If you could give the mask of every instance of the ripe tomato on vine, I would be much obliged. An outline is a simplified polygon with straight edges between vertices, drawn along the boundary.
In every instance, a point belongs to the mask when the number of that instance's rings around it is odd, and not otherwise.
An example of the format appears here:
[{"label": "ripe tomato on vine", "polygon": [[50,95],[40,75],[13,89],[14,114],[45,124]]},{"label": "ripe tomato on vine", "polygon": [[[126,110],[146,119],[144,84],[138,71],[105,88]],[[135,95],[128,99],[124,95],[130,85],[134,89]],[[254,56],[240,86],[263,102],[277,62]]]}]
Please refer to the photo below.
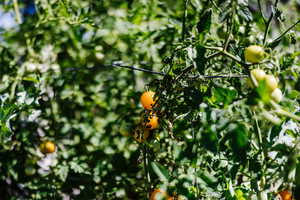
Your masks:
[{"label": "ripe tomato on vine", "polygon": [[140,100],[141,103],[144,108],[144,109],[148,110],[152,110],[153,106],[154,106],[155,102],[154,98],[155,92],[151,91],[147,91],[145,92],[141,95]]}]

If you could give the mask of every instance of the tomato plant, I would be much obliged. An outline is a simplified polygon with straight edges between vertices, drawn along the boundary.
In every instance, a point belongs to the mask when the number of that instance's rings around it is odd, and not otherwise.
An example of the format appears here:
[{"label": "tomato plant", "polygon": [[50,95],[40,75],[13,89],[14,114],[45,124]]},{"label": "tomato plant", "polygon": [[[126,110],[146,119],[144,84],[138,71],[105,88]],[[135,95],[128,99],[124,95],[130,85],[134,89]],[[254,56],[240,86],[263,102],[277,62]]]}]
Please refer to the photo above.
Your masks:
[{"label": "tomato plant", "polygon": [[126,199],[156,199],[155,191],[159,190],[161,198],[186,200],[243,200],[247,199],[262,200],[279,198],[300,199],[300,50],[300,6],[298,0],[277,0],[273,1],[251,0],[159,0],[140,1],[104,0],[100,1],[82,0],[2,0],[0,4],[0,187],[1,199]]}]

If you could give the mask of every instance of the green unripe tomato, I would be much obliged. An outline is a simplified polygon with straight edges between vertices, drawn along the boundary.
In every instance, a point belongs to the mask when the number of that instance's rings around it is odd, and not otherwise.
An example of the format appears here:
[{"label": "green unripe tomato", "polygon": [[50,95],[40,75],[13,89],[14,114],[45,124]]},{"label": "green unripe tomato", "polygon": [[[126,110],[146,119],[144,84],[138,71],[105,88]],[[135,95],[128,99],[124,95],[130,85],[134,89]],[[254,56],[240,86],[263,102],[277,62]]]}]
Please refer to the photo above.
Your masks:
[{"label": "green unripe tomato", "polygon": [[260,46],[256,45],[252,45],[248,47],[247,47],[244,52],[245,59],[247,62],[256,63],[257,63],[264,59],[265,55],[264,49]]},{"label": "green unripe tomato", "polygon": [[283,96],[283,95],[280,89],[278,88],[276,88],[271,94],[271,98],[278,103],[282,100]]},{"label": "green unripe tomato", "polygon": [[27,166],[25,169],[25,173],[27,176],[31,176],[35,174],[36,173],[36,169],[32,166]]},{"label": "green unripe tomato", "polygon": [[278,87],[278,83],[276,79],[273,75],[266,75],[265,78],[266,86],[269,91],[272,92]]},{"label": "green unripe tomato", "polygon": [[252,69],[254,70],[250,70],[252,71],[250,72],[253,77],[257,82],[261,81],[265,79],[266,74],[263,70],[259,69]]}]

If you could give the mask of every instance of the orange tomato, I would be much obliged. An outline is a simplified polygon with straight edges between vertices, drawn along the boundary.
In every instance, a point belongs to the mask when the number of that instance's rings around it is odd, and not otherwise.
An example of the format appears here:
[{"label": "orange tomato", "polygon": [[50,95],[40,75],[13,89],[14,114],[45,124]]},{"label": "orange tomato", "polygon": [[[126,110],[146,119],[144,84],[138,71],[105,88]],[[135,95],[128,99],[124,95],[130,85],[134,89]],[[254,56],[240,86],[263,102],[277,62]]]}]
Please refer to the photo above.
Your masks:
[{"label": "orange tomato", "polygon": [[141,95],[140,100],[141,103],[144,108],[144,109],[149,110],[151,110],[152,109],[154,104],[155,104],[155,102],[154,98],[155,92],[151,91],[147,91],[145,92]]},{"label": "orange tomato", "polygon": [[281,200],[292,200],[292,195],[290,191],[288,190],[284,190],[280,192],[279,193],[279,194],[281,198]]},{"label": "orange tomato", "polygon": [[45,154],[52,153],[55,151],[56,147],[54,143],[50,141],[46,141],[40,144],[40,151]]},{"label": "orange tomato", "polygon": [[152,130],[157,128],[158,126],[158,117],[154,114],[150,113],[146,123],[145,126],[147,129]]},{"label": "orange tomato", "polygon": [[169,200],[169,196],[168,196],[167,192],[161,189],[155,189],[151,194],[150,196],[150,200],[162,200],[166,199],[166,200],[168,199]]}]

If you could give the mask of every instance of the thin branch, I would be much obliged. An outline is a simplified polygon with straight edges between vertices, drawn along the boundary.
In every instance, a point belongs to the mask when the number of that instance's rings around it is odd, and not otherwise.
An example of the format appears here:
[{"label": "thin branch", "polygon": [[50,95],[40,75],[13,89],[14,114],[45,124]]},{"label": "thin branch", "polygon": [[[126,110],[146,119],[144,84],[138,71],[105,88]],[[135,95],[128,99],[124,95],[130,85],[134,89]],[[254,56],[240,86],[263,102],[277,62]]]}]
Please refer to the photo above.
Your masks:
[{"label": "thin branch", "polygon": [[149,162],[148,164],[147,152],[147,148],[145,144],[143,146],[143,159],[144,167],[145,175],[147,180],[148,192],[152,191],[151,190],[151,180],[150,175],[148,170],[148,166]]},{"label": "thin branch", "polygon": [[230,23],[230,27],[228,28],[227,37],[224,43],[223,51],[224,49],[224,52],[227,48],[229,43],[230,38],[233,28],[233,22],[236,11],[235,6],[236,8],[235,3],[232,7],[233,10],[231,14]]},{"label": "thin branch", "polygon": [[166,75],[165,73],[161,72],[157,72],[150,70],[142,68],[140,68],[132,66],[126,65],[122,65],[118,63],[112,63],[114,64],[107,66],[110,67],[110,66],[113,67],[125,68],[129,69],[139,71],[150,73],[158,75],[162,75],[162,76]]},{"label": "thin branch", "polygon": [[213,53],[205,58],[207,59],[208,60],[220,55],[222,53],[218,52],[215,52],[217,53]]},{"label": "thin branch", "polygon": [[18,24],[21,24],[22,22],[20,13],[19,9],[18,2],[17,0],[13,0],[14,10],[15,10],[16,20]]},{"label": "thin branch", "polygon": [[220,55],[224,55],[230,58],[240,64],[246,67],[252,66],[253,65],[257,65],[265,63],[266,62],[256,63],[246,63],[244,62],[239,58],[235,56],[227,51],[223,50],[224,49],[220,47],[216,47],[204,46],[204,48],[212,50],[214,50],[218,51],[219,54],[216,53],[211,55],[206,58],[206,59],[214,57]]},{"label": "thin branch", "polygon": [[185,37],[186,22],[187,12],[187,8],[189,1],[190,0],[184,0],[184,13],[182,21],[182,31],[181,40],[184,41]]},{"label": "thin branch", "polygon": [[221,78],[247,78],[248,76],[249,75],[241,74],[233,74],[229,75],[199,75],[188,77],[191,79],[206,79]]},{"label": "thin branch", "polygon": [[219,11],[221,11],[217,4],[213,1],[215,0],[209,0],[211,1],[213,6]]},{"label": "thin branch", "polygon": [[272,43],[279,40],[292,29],[298,24],[300,23],[300,18],[297,22],[292,25],[285,31],[275,39],[270,43]]},{"label": "thin branch", "polygon": [[[264,34],[263,43],[265,46],[267,36],[269,31],[272,20],[274,16],[274,15],[273,11],[272,11],[270,16],[267,22],[265,22],[266,28]],[[277,8],[278,0],[276,0],[276,1],[274,5],[275,8]]]},{"label": "thin branch", "polygon": [[291,118],[292,119],[298,121],[300,121],[300,116],[296,115],[285,110],[278,104],[275,101],[271,100],[270,102],[272,107],[275,109],[274,112],[279,115]]},{"label": "thin branch", "polygon": [[267,35],[269,31],[270,25],[274,15],[273,12],[272,12],[266,24],[266,28],[264,33],[263,44],[265,45]]},{"label": "thin branch", "polygon": [[258,5],[261,15],[263,19],[264,23],[266,23],[266,22],[262,9],[260,0],[256,0],[258,1]]}]

